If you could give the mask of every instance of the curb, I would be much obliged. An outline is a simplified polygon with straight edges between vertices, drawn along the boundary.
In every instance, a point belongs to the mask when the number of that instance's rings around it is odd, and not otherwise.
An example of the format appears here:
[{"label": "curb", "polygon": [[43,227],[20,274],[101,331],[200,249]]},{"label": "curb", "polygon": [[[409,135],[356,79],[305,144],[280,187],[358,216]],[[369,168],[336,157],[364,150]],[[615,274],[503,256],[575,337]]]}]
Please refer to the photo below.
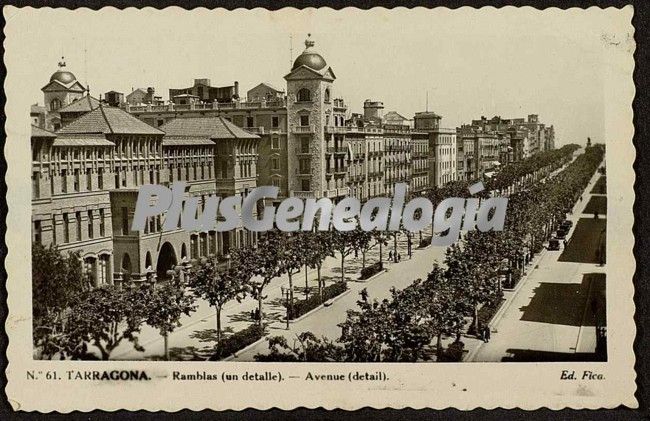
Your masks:
[{"label": "curb", "polygon": [[238,358],[237,354],[242,353],[258,345],[262,342],[267,340],[268,335],[265,335],[265,336],[243,348],[239,350],[227,357],[220,360],[214,361],[209,361],[209,358],[205,361],[212,362],[223,362],[230,361],[236,358]]},{"label": "curb", "polygon": [[358,282],[365,283],[370,281],[382,274],[386,272],[388,272],[388,268],[384,267],[383,269],[370,277],[366,279],[360,280],[362,279],[358,279],[350,281],[348,282]]},{"label": "curb", "polygon": [[[349,287],[347,290],[336,296],[320,304],[316,307],[304,314],[295,319],[291,319],[289,323],[294,323],[299,322],[308,316],[325,307],[325,303],[329,303],[330,305],[353,291]],[[286,319],[282,320],[286,323]]]}]

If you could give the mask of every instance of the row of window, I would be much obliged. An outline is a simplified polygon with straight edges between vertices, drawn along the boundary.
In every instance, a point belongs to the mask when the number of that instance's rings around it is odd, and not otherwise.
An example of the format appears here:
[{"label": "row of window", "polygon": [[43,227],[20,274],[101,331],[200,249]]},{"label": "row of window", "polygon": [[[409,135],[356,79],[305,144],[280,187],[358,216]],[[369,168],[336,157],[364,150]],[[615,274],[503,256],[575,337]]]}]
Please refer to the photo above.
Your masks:
[{"label": "row of window", "polygon": [[[86,219],[87,228],[86,233],[87,237],[84,239],[82,227],[82,211],[78,211],[73,213],[63,213],[62,218],[62,238],[58,237],[54,215],[52,218],[52,244],[66,244],[72,242],[96,238],[97,233],[99,238],[106,237],[105,224],[105,218],[104,209],[99,209],[99,214],[97,217],[99,224],[99,232],[96,233],[94,224],[96,220],[94,211],[90,210],[86,211],[87,218]],[[43,244],[43,239],[42,220],[33,221],[33,242]]]},{"label": "row of window", "polygon": [[[103,168],[98,168],[96,182],[93,183],[92,169],[86,169],[83,174],[80,169],[74,169],[71,175],[67,169],[61,170],[60,183],[61,193],[100,190],[104,190],[104,172]],[[35,199],[41,198],[43,193],[43,174],[39,171],[32,172],[32,198]],[[49,187],[50,195],[55,195],[55,181],[56,177],[51,177]]]}]

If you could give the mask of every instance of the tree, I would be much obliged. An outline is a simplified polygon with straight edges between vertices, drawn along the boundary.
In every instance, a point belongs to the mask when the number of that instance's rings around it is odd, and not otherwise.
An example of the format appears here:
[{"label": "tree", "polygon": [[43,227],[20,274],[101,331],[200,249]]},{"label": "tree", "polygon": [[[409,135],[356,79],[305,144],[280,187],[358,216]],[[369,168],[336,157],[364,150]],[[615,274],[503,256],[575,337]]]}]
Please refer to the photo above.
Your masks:
[{"label": "tree", "polygon": [[235,250],[231,253],[233,263],[231,267],[235,272],[237,277],[241,277],[244,281],[246,292],[251,294],[252,297],[258,301],[258,325],[262,330],[264,317],[263,310],[264,290],[269,283],[275,278],[281,275],[283,269],[279,264],[283,247],[283,236],[277,231],[267,231],[260,239],[256,245],[244,247]]},{"label": "tree", "polygon": [[112,351],[118,347],[123,340],[131,341],[137,351],[144,351],[143,347],[139,345],[137,335],[152,309],[148,304],[153,300],[153,286],[148,284],[135,285],[127,284],[120,288],[113,286],[104,286],[79,294],[71,307],[67,322],[69,329],[64,338],[59,342],[61,355],[77,359],[87,359],[92,358],[89,352],[88,344],[97,348],[102,360],[108,360]]},{"label": "tree", "polygon": [[391,289],[391,298],[380,301],[368,301],[367,296],[358,301],[359,310],[349,310],[346,321],[339,325],[342,329],[342,334],[339,340],[343,345],[347,361],[377,362],[382,361],[396,362],[401,361],[415,361],[425,358],[424,349],[431,340],[431,334],[426,319],[427,313],[420,300],[419,293],[419,280],[415,280],[414,284],[402,290]]},{"label": "tree", "polygon": [[197,309],[194,303],[194,297],[187,293],[187,286],[182,277],[179,270],[175,271],[170,271],[171,279],[152,285],[153,292],[149,301],[145,304],[148,308],[146,322],[150,326],[158,329],[164,340],[164,358],[169,361],[169,355],[168,338],[175,328],[180,326],[180,318],[184,315],[188,315]]},{"label": "tree", "polygon": [[[306,239],[307,234],[297,233],[288,234],[279,232],[276,234],[272,234],[283,238],[278,242],[279,250],[277,250],[278,259],[277,263],[278,267],[278,275],[287,274],[289,282],[289,292],[288,317],[293,317],[294,290],[293,281],[293,275],[297,274],[301,268],[307,261],[304,247],[308,246]],[[307,292],[307,283],[306,290]]]},{"label": "tree", "polygon": [[35,348],[39,350],[42,357],[50,358],[59,351],[58,338],[65,333],[67,327],[66,320],[66,314],[70,305],[79,294],[90,289],[88,279],[83,275],[80,257],[78,253],[69,253],[66,257],[55,247],[51,246],[46,248],[40,244],[32,244],[32,291],[33,325],[33,340]]},{"label": "tree", "polygon": [[332,245],[335,250],[338,251],[341,256],[341,281],[345,283],[345,258],[352,253],[359,250],[359,244],[361,236],[360,231],[355,229],[350,231],[339,231],[337,230],[331,231],[332,239]]},{"label": "tree", "polygon": [[451,335],[458,332],[462,329],[464,321],[464,315],[460,306],[456,305],[459,301],[459,296],[463,292],[453,288],[453,286],[446,282],[444,270],[438,265],[434,264],[433,268],[421,285],[420,291],[421,301],[426,310],[431,333],[437,340],[436,346],[437,360],[440,361],[442,354],[442,335]]},{"label": "tree", "polygon": [[317,338],[312,332],[304,332],[296,336],[292,347],[289,345],[287,339],[281,336],[273,337],[269,339],[269,348],[270,352],[267,354],[259,354],[255,355],[255,360],[261,362],[276,362],[280,361],[285,362],[338,362],[345,361],[345,356],[342,347],[325,338]]},{"label": "tree", "polygon": [[202,260],[199,264],[191,266],[187,273],[190,286],[196,296],[205,299],[216,311],[216,323],[217,341],[220,342],[222,333],[221,322],[221,313],[224,305],[235,298],[239,302],[244,298],[245,294],[244,284],[245,280],[236,266],[226,269],[219,268],[216,258]]},{"label": "tree", "polygon": [[[318,232],[305,234],[305,246],[303,250],[305,261],[305,265],[313,269],[317,269],[318,292],[322,302],[322,291],[324,286],[322,281],[321,272],[323,263],[327,257],[334,257],[334,252],[332,242],[332,236],[330,231],[319,231]],[[305,275],[307,278],[307,269]]]},{"label": "tree", "polygon": [[362,257],[362,269],[365,269],[366,265],[366,253],[378,243],[373,242],[374,235],[372,231],[363,231],[358,225],[356,231],[356,237],[357,249],[361,251]]},{"label": "tree", "polygon": [[446,254],[445,263],[447,267],[445,274],[447,280],[453,288],[463,291],[461,307],[466,315],[471,315],[474,331],[478,332],[479,328],[478,311],[480,305],[489,302],[495,298],[497,289],[495,284],[496,270],[490,263],[486,262],[482,253],[477,251],[478,247],[467,246],[468,242],[463,240],[462,244],[455,244],[449,247]]}]

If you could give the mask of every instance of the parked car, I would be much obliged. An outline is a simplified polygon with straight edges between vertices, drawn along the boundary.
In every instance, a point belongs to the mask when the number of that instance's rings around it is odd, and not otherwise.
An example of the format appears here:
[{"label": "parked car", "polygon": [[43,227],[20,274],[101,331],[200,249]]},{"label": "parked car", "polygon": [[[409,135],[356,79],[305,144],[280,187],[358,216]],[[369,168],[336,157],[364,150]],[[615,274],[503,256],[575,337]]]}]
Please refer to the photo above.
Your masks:
[{"label": "parked car", "polygon": [[564,228],[568,231],[573,225],[573,221],[569,220],[564,220],[561,224],[561,228]]},{"label": "parked car", "polygon": [[561,228],[557,230],[556,234],[556,238],[561,240],[566,238],[568,232],[569,231],[562,228]]},{"label": "parked car", "polygon": [[552,238],[549,242],[547,249],[550,250],[560,250],[560,241],[556,238]]}]

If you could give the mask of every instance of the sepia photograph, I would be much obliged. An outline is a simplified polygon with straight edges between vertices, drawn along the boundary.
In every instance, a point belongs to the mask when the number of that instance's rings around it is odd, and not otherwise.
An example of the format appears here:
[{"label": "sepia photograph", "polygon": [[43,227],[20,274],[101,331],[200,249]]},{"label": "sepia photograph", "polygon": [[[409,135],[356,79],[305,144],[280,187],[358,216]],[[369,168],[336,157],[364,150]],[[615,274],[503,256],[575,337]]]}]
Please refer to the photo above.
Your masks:
[{"label": "sepia photograph", "polygon": [[[20,54],[10,44],[5,55],[10,86],[25,105],[11,108],[20,119],[4,152],[9,168],[17,172],[6,184],[25,201],[11,211],[22,225],[7,225],[20,246],[7,245],[26,277],[9,278],[22,295],[10,300],[10,315],[20,307],[20,344],[21,364],[54,369],[53,380],[164,380],[169,381],[293,381],[293,388],[314,381],[356,381],[368,388],[410,388],[396,373],[456,369],[480,370],[488,362],[515,371],[523,363],[537,363],[536,370],[552,370],[557,384],[615,380],[608,367],[634,359],[630,335],[634,262],[630,244],[633,194],[631,107],[634,40],[630,9],[556,11],[531,9],[284,9],[280,10],[30,9],[5,8],[7,41],[20,42]],[[602,397],[610,387],[603,384],[568,395]],[[235,372],[238,363],[251,363],[245,374]],[[40,374],[29,369],[26,376],[35,382]],[[633,370],[619,373],[633,382]]]}]

